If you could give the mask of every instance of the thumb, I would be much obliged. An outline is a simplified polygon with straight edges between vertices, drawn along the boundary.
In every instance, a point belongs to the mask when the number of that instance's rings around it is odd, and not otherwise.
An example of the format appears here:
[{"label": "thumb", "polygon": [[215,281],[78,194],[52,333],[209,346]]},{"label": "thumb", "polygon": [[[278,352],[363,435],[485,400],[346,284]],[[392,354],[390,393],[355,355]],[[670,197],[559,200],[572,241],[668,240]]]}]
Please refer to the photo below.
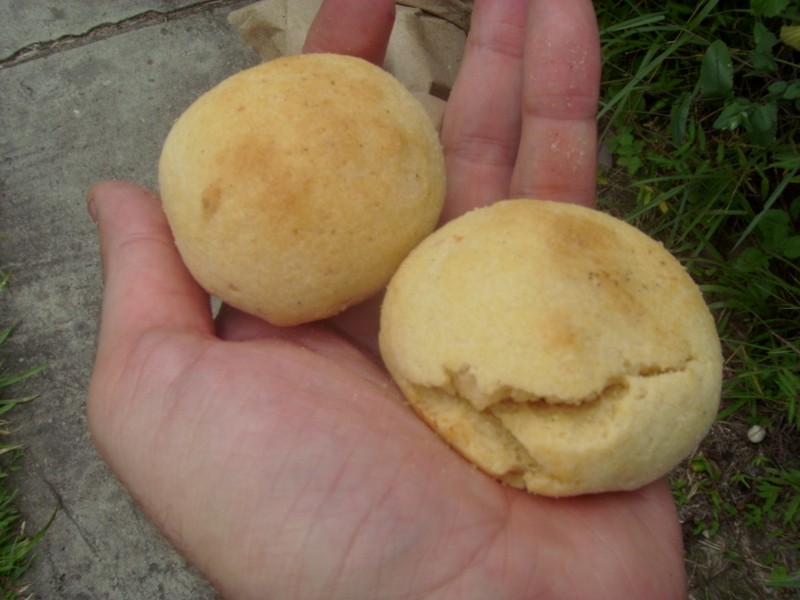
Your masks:
[{"label": "thumb", "polygon": [[178,331],[212,334],[214,329],[208,296],[194,280],[184,265],[176,248],[158,197],[155,193],[130,183],[117,181],[109,181],[96,184],[88,194],[87,207],[98,228],[103,269],[104,295],[101,313],[100,345],[107,339],[115,344],[130,343],[148,330],[163,328]]}]

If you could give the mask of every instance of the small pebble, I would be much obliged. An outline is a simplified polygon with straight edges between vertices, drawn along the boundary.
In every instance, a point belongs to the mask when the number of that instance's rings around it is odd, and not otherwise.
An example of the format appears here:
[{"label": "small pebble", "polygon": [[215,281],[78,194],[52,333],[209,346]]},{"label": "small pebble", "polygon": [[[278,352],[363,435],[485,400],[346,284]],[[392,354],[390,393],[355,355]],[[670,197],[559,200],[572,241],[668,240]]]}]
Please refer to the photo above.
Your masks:
[{"label": "small pebble", "polygon": [[765,439],[766,433],[765,429],[759,425],[754,425],[748,430],[747,435],[748,439],[753,443],[759,443]]}]

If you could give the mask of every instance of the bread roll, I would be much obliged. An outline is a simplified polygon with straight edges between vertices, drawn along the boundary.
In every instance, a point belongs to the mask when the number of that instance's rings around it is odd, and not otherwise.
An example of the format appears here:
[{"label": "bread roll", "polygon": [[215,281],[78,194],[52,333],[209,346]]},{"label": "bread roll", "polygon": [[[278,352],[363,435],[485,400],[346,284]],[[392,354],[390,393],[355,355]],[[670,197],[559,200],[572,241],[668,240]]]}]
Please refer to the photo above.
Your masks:
[{"label": "bread roll", "polygon": [[574,205],[532,200],[508,200],[464,215],[432,234],[409,255],[390,282],[381,314],[380,349],[386,365],[413,408],[437,433],[482,470],[510,485],[552,497],[637,488],[666,474],[699,444],[715,418],[719,403],[722,371],[721,351],[715,324],[697,286],[676,259],[660,244],[633,227],[604,213]]},{"label": "bread roll", "polygon": [[279,325],[292,325],[328,317],[374,294],[384,286],[408,252],[435,227],[442,207],[445,186],[443,153],[434,128],[421,105],[394,77],[362,59],[339,55],[313,54],[281,58],[233,75],[195,101],[175,123],[164,144],[159,166],[159,180],[164,208],[184,262],[201,286],[227,303]]}]

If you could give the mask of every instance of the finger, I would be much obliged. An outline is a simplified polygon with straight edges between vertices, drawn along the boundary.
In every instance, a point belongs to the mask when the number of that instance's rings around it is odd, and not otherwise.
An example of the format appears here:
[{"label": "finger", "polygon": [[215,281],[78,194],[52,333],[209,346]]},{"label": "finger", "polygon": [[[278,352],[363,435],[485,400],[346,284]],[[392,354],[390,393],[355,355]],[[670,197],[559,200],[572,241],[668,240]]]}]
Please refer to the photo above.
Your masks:
[{"label": "finger", "polygon": [[379,65],[383,63],[395,16],[395,0],[324,0],[310,27],[303,49],[305,53],[327,52],[357,56]]},{"label": "finger", "polygon": [[511,183],[511,196],[569,201],[589,206],[595,203],[597,130],[596,119],[600,80],[600,49],[596,17],[591,0],[565,0],[558,2],[531,0],[528,10],[528,31],[523,72],[523,116],[522,135],[516,164]]},{"label": "finger", "polygon": [[151,329],[167,327],[176,330],[212,333],[213,328],[208,297],[185,268],[176,248],[158,197],[153,193],[130,183],[109,181],[94,185],[88,196],[88,210],[98,226],[104,283],[104,297],[101,318],[101,340],[111,340],[115,344],[133,340],[137,336]]},{"label": "finger", "polygon": [[461,66],[447,105],[442,126],[442,139],[448,175],[447,193],[443,221],[449,220],[473,208],[485,205],[507,196],[508,187],[517,153],[521,116],[522,63],[525,35],[526,2],[522,0],[477,0]]}]

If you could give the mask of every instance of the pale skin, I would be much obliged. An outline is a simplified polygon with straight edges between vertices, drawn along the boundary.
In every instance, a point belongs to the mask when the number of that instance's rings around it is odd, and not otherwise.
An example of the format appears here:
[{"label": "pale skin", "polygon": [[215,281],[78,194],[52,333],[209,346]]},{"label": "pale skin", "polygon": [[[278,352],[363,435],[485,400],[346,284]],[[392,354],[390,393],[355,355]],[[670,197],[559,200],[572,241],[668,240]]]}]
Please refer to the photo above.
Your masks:
[{"label": "pale skin", "polygon": [[[281,330],[227,307],[214,320],[207,297],[181,263],[156,194],[129,183],[104,182],[91,189],[88,206],[99,231],[105,285],[96,363],[89,392],[88,421],[99,452],[160,530],[228,599],[492,599],[686,598],[680,527],[667,485],[662,480],[636,491],[552,500],[503,486],[467,464],[423,424],[404,403],[377,357],[377,300],[330,321]],[[594,11],[589,0],[477,0],[470,39],[441,129],[449,176],[445,220],[504,197],[536,197],[594,205],[599,52]],[[395,8],[391,0],[326,0],[310,30],[305,50],[355,54],[379,63],[384,54]]]}]

